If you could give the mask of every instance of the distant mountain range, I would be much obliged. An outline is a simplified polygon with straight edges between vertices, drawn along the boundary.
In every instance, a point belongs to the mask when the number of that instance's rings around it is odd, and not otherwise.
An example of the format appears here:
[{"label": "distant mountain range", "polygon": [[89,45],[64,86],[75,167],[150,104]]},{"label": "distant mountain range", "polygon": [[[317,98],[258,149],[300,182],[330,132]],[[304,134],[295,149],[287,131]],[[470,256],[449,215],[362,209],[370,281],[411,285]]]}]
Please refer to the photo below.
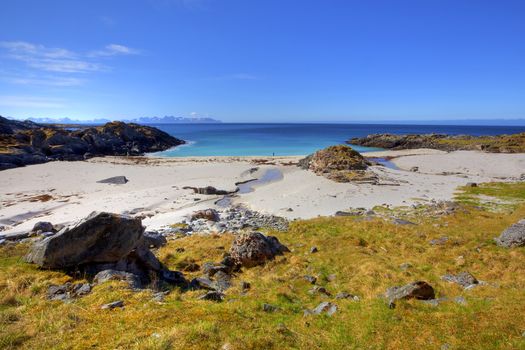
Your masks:
[{"label": "distant mountain range", "polygon": [[[165,124],[188,123],[221,123],[221,121],[207,117],[185,117],[165,116],[163,117],[144,117],[133,119],[120,119],[124,122],[130,122],[140,124]],[[90,125],[95,124],[104,124],[113,120],[105,119],[78,120],[67,118],[29,118],[27,119],[37,123],[52,124],[86,124]]]}]

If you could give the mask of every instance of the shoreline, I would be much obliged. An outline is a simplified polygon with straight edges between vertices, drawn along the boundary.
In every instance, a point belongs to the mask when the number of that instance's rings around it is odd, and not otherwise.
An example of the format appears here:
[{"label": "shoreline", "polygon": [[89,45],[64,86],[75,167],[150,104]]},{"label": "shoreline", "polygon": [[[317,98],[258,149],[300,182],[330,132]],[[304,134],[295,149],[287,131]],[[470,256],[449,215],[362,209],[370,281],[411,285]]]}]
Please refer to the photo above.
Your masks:
[{"label": "shoreline", "polygon": [[[29,231],[37,221],[50,221],[56,224],[67,224],[83,218],[93,211],[106,211],[142,216],[148,229],[156,229],[179,222],[194,211],[211,208],[222,209],[214,204],[221,196],[196,194],[182,188],[186,186],[200,187],[213,186],[221,190],[234,191],[237,183],[261,176],[264,170],[276,168],[283,174],[281,179],[253,186],[255,191],[233,195],[231,203],[245,206],[249,209],[290,219],[304,219],[330,215],[353,208],[372,208],[379,205],[404,206],[452,199],[457,188],[470,182],[519,181],[525,179],[525,154],[492,154],[475,151],[457,151],[451,152],[418,149],[414,150],[372,152],[362,154],[367,158],[388,157],[399,169],[375,165],[370,168],[380,178],[379,185],[359,183],[336,183],[294,165],[302,156],[248,157],[227,156],[209,157],[105,157],[73,162],[57,161],[0,171],[0,224],[7,227],[0,235]],[[121,185],[104,184],[96,182],[114,176],[124,176],[130,181]],[[253,174],[255,167],[259,173]]]}]

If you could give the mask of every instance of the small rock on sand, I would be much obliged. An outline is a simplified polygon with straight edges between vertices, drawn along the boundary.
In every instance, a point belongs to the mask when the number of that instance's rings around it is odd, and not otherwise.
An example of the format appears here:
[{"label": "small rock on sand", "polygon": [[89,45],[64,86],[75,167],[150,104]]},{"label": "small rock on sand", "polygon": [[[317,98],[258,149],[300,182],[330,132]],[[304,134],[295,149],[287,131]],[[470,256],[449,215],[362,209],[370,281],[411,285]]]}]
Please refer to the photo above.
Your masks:
[{"label": "small rock on sand", "polygon": [[126,184],[129,180],[124,176],[117,176],[113,177],[107,178],[96,182],[98,183],[113,184],[117,185]]}]

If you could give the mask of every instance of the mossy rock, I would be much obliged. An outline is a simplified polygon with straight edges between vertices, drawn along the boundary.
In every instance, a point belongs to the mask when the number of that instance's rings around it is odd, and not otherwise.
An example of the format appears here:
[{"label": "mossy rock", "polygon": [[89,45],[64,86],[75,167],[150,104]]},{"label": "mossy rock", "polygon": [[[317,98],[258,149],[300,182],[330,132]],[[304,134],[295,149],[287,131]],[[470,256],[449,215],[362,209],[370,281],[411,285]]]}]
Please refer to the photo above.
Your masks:
[{"label": "mossy rock", "polygon": [[331,146],[319,151],[315,152],[310,162],[309,168],[317,173],[323,173],[342,170],[364,170],[368,168],[368,163],[361,154],[350,147],[345,145],[337,145],[335,146]]}]

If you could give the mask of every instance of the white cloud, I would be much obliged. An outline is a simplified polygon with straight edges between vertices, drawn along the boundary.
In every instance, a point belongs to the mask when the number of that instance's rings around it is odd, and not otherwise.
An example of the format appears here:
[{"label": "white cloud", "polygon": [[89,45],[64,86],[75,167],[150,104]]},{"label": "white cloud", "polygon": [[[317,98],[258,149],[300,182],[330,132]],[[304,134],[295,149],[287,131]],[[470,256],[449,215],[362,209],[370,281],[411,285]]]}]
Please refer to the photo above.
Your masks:
[{"label": "white cloud", "polygon": [[38,45],[22,41],[2,41],[0,45],[7,53],[7,57],[19,61],[26,63],[29,67],[50,72],[67,73],[84,73],[108,70],[108,67],[97,61],[94,58],[102,56],[109,56],[138,54],[138,50],[133,49],[123,45],[115,44],[107,45],[103,50],[93,51],[87,54],[78,53],[62,48],[50,48],[43,45]]},{"label": "white cloud", "polygon": [[68,73],[80,73],[103,70],[103,66],[97,63],[91,62],[83,58],[78,54],[66,49],[60,48],[49,48],[42,45],[38,45],[30,43],[18,41],[19,42],[0,42],[0,47],[5,49],[8,53],[7,57],[16,60],[26,63],[29,67],[46,71]]},{"label": "white cloud", "polygon": [[111,44],[106,46],[103,50],[94,51],[90,53],[91,58],[92,57],[104,56],[127,55],[135,55],[140,53],[138,50],[130,48],[126,46],[117,44]]},{"label": "white cloud", "polygon": [[27,108],[51,108],[49,109],[65,108],[65,106],[62,99],[48,98],[37,97],[31,96],[0,96],[0,106],[8,107]]},{"label": "white cloud", "polygon": [[[139,53],[138,50],[119,44],[110,44],[106,46],[101,50],[84,53],[76,52],[63,48],[45,47],[47,46],[21,41],[5,41],[0,43],[0,51],[6,52],[0,59],[10,59],[24,63],[30,69],[22,76],[19,74],[13,78],[1,73],[3,80],[18,84],[25,84],[59,86],[68,86],[81,85],[85,80],[77,78],[75,75],[96,72],[109,71],[111,68],[101,62],[102,57],[110,57],[120,55],[134,55]],[[38,72],[49,72],[56,73],[59,75],[52,77],[38,77]]]}]

